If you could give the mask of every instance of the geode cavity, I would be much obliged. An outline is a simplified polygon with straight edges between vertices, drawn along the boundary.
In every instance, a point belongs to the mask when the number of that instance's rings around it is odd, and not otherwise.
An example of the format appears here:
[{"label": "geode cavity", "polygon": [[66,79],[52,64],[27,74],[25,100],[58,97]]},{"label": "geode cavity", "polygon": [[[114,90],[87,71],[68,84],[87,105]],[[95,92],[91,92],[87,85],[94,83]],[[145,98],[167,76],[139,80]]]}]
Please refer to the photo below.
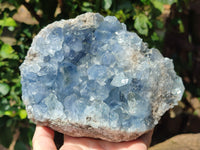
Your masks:
[{"label": "geode cavity", "polygon": [[142,39],[135,33],[126,31],[126,25],[120,22],[114,17],[110,16],[104,17],[97,13],[87,13],[72,19],[55,22],[42,29],[34,39],[27,56],[20,68],[22,77],[22,97],[28,113],[28,117],[37,124],[45,125],[65,134],[78,137],[93,137],[115,142],[132,140],[151,129],[157,124],[160,118],[168,109],[173,107],[181,99],[184,89],[181,78],[176,75],[172,60],[163,57],[157,49],[148,49],[147,44],[143,43]]}]

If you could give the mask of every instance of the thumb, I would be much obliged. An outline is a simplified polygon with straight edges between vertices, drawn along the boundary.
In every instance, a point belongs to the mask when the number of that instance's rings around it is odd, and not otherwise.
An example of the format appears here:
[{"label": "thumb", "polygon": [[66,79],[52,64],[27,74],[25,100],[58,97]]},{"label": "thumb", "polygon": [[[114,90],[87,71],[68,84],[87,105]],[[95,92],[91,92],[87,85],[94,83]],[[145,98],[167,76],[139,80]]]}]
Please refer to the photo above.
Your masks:
[{"label": "thumb", "polygon": [[56,150],[56,147],[53,139],[54,137],[54,131],[47,127],[37,125],[36,128],[32,141],[33,145],[33,150]]}]

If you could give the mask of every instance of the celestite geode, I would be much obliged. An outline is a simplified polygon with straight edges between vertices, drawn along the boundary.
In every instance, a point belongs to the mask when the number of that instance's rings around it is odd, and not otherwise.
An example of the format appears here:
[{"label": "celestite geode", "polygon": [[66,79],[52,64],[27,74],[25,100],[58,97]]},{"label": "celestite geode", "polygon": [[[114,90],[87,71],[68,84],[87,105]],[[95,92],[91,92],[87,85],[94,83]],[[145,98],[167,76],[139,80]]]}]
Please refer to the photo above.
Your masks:
[{"label": "celestite geode", "polygon": [[55,22],[42,29],[34,39],[27,56],[20,68],[22,79],[22,97],[28,113],[28,117],[37,124],[46,125],[62,133],[78,137],[93,137],[115,142],[132,140],[151,129],[157,124],[160,118],[168,109],[173,107],[181,98],[184,91],[184,87],[181,78],[176,75],[172,60],[163,57],[158,50],[153,48],[148,49],[147,46],[137,34],[126,30],[126,25],[120,22],[114,17],[110,16],[104,17],[97,13],[87,13],[72,19]]}]

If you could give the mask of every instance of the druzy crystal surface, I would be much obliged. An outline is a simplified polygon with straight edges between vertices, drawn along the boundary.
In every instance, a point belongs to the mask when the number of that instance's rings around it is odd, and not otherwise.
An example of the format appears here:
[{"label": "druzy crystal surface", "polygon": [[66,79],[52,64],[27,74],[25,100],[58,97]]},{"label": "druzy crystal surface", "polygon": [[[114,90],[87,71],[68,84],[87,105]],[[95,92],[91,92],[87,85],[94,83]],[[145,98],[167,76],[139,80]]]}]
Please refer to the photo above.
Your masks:
[{"label": "druzy crystal surface", "polygon": [[46,125],[58,131],[72,136],[83,137],[93,137],[115,142],[126,141],[134,139],[151,129],[157,124],[160,118],[168,109],[173,107],[181,99],[184,89],[181,78],[176,75],[172,60],[163,57],[158,50],[153,48],[149,49],[147,46],[137,34],[126,30],[126,25],[118,21],[115,17],[111,16],[104,17],[97,13],[87,13],[72,19],[55,22],[42,29],[34,39],[27,56],[20,68],[22,79],[22,97],[28,113],[29,118],[37,124]]}]

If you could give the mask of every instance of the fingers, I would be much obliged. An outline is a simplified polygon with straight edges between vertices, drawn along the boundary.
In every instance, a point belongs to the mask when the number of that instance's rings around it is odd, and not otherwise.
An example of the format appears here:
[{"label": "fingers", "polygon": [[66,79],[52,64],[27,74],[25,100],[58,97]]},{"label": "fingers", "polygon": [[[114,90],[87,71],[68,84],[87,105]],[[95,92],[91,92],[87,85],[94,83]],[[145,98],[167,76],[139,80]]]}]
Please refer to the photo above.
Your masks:
[{"label": "fingers", "polygon": [[99,140],[98,140],[90,138],[86,138],[82,137],[84,138],[73,137],[66,135],[64,135],[64,144],[62,148],[60,149],[63,150],[69,150],[67,149],[74,150],[107,150],[101,147],[104,147],[100,144],[105,141]]},{"label": "fingers", "polygon": [[129,148],[131,150],[147,150],[150,145],[152,137],[153,131],[152,129],[151,131],[150,131],[147,133],[141,136],[141,137],[134,141],[132,141],[132,143]]},{"label": "fingers", "polygon": [[85,150],[79,146],[72,144],[73,145],[68,144],[64,144],[60,149],[61,150]]},{"label": "fingers", "polygon": [[136,140],[130,141],[117,143],[113,143],[109,144],[111,143],[106,143],[106,147],[110,147],[109,148],[108,150],[110,149],[115,150],[147,150],[148,147],[144,141],[140,139],[138,139]]},{"label": "fingers", "polygon": [[153,133],[153,130],[152,130],[147,133],[143,135],[138,139],[141,140],[149,147],[150,146]]},{"label": "fingers", "polygon": [[[64,138],[64,144],[61,148],[60,150],[88,150],[92,148],[94,150],[140,150],[147,150],[147,149],[150,144],[153,131],[151,131],[146,134],[142,136],[138,139],[133,141],[117,143],[115,143],[99,140],[88,138],[76,138],[65,135]],[[54,138],[54,131],[47,127],[39,126],[37,126],[36,129],[33,139],[33,150],[56,150],[56,146],[55,146],[53,138]]]},{"label": "fingers", "polygon": [[65,135],[64,138],[64,144],[61,150],[69,150],[67,149],[74,150],[111,150],[147,150],[151,140],[152,132],[153,131],[151,131],[146,134],[140,137],[139,139],[127,142],[122,142],[118,143],[110,142],[88,138],[76,138]]},{"label": "fingers", "polygon": [[147,133],[143,135],[137,139],[132,141],[117,143],[115,145],[115,150],[126,150],[124,149],[129,150],[147,150],[151,142],[151,138],[153,133],[153,130],[152,130]]},{"label": "fingers", "polygon": [[64,135],[64,144],[61,149],[62,150],[69,150],[67,149],[74,150],[86,150],[91,149],[91,147],[90,142],[91,144],[93,143],[95,144],[94,140],[89,138],[83,138],[73,137],[66,135]]},{"label": "fingers", "polygon": [[148,148],[146,144],[142,141],[136,140],[138,141],[135,141],[127,147],[127,150],[147,150]]},{"label": "fingers", "polygon": [[36,129],[32,140],[33,146],[33,150],[56,150],[56,146],[55,146],[53,138],[54,138],[54,131],[47,127],[41,126],[36,126]]}]

